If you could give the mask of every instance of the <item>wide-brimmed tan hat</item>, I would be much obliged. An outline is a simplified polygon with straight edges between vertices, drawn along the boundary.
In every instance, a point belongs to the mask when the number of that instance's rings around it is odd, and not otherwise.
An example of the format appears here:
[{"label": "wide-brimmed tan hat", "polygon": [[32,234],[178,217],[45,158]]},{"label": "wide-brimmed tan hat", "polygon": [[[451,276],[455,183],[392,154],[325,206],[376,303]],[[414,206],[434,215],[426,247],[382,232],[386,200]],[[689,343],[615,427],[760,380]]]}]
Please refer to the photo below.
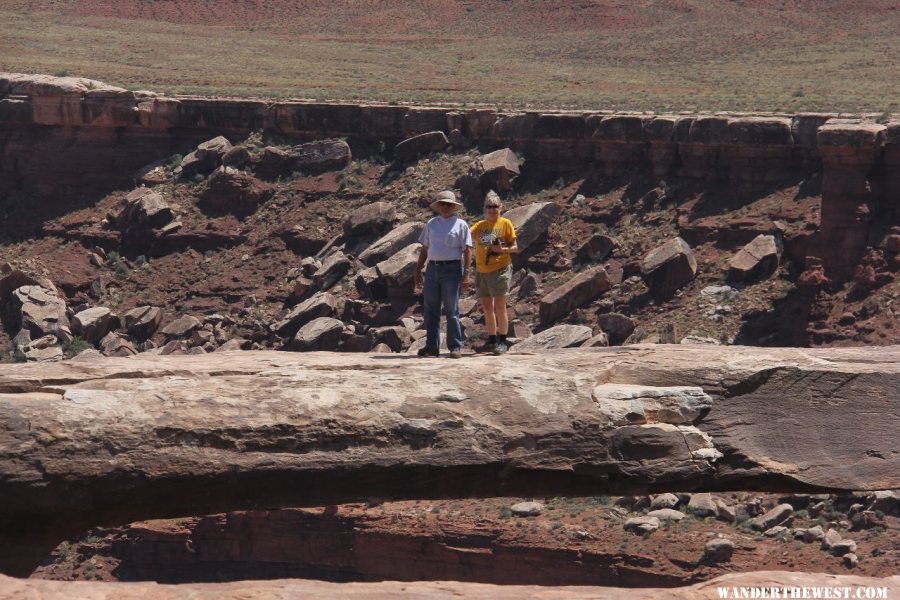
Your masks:
[{"label": "wide-brimmed tan hat", "polygon": [[434,210],[436,210],[436,205],[440,203],[444,203],[451,204],[458,208],[463,205],[457,200],[454,192],[447,190],[440,192],[435,196],[435,200],[429,205]]}]

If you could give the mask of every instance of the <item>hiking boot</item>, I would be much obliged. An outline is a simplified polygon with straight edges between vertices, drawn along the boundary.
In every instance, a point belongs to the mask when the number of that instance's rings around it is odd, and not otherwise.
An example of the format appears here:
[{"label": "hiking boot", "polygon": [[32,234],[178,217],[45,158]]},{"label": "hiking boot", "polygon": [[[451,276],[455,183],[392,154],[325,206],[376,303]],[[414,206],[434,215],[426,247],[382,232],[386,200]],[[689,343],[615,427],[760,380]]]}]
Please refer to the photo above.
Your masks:
[{"label": "hiking boot", "polygon": [[427,347],[427,346],[420,349],[417,354],[420,357],[435,357],[439,356],[439,349],[432,347]]},{"label": "hiking boot", "polygon": [[461,350],[459,349],[454,349],[456,350],[451,350],[449,354],[449,358],[458,359],[462,357]]},{"label": "hiking boot", "polygon": [[500,355],[508,351],[508,344],[504,341],[499,341],[495,346],[493,350],[493,355]]},{"label": "hiking boot", "polygon": [[476,353],[490,353],[494,352],[496,344],[491,342],[487,342],[476,349]]}]

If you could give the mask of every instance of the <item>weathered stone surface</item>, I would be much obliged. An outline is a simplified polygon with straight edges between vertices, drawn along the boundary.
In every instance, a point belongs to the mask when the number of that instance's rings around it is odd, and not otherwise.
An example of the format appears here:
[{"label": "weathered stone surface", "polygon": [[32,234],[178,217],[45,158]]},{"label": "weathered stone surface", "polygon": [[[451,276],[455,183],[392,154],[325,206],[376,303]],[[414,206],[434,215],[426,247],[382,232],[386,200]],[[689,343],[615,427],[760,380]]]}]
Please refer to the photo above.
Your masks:
[{"label": "weathered stone surface", "polygon": [[222,155],[222,164],[227,167],[241,168],[251,161],[251,154],[248,148],[244,146],[235,146]]},{"label": "weathered stone surface", "polygon": [[717,519],[725,522],[732,523],[737,519],[737,513],[735,509],[727,504],[725,501],[718,497],[714,497],[714,501],[717,509],[716,517]]},{"label": "weathered stone surface", "polygon": [[396,211],[391,203],[385,202],[375,202],[360,207],[348,214],[343,223],[343,231],[346,236],[354,236],[380,234],[390,228],[396,220]]},{"label": "weathered stone surface", "polygon": [[146,187],[142,187],[134,190],[125,197],[125,206],[116,218],[116,224],[121,230],[136,229],[149,229],[163,227],[173,219],[173,214],[171,208],[165,201],[161,195]]},{"label": "weathered stone surface", "polygon": [[198,157],[202,160],[208,159],[219,160],[233,148],[228,139],[223,136],[218,136],[214,138],[202,143],[197,146],[196,150]]},{"label": "weathered stone surface", "polygon": [[539,316],[541,324],[547,325],[576,309],[590,303],[612,287],[608,274],[601,264],[584,271],[556,288],[541,299],[539,307]]},{"label": "weathered stone surface", "polygon": [[666,508],[669,509],[673,509],[679,502],[679,498],[675,495],[671,493],[664,493],[652,497],[650,503],[650,510],[657,510]]},{"label": "weathered stone surface", "polygon": [[845,538],[838,541],[831,545],[829,551],[836,556],[843,556],[849,553],[855,553],[857,549],[857,545],[855,541],[850,539]]},{"label": "weathered stone surface", "polygon": [[686,516],[683,512],[669,508],[661,508],[652,510],[647,513],[647,517],[654,517],[661,521],[673,521],[677,522],[683,520]]},{"label": "weathered stone surface", "polygon": [[167,324],[160,332],[168,338],[181,338],[186,336],[196,329],[202,328],[202,322],[198,319],[190,315],[184,315]]},{"label": "weathered stone surface", "polygon": [[667,423],[675,425],[684,425],[693,423],[706,410],[712,407],[712,400],[701,388],[685,386],[659,387],[628,384],[602,384],[594,387],[591,394],[599,409],[612,425],[627,425],[657,423]]},{"label": "weathered stone surface", "polygon": [[402,249],[418,241],[419,236],[424,228],[424,223],[418,222],[410,222],[399,225],[367,247],[358,257],[361,262],[367,266],[371,267],[395,254]]},{"label": "weathered stone surface", "polygon": [[524,250],[541,236],[558,217],[562,210],[557,204],[549,202],[533,203],[507,211],[504,216],[511,221],[515,229],[517,237],[517,242],[520,252]]},{"label": "weathered stone surface", "polygon": [[196,149],[184,157],[180,165],[180,174],[184,177],[191,177],[199,173],[208,173],[218,167],[221,163],[223,158],[232,148],[232,144],[223,136],[218,136],[198,145]]},{"label": "weathered stone surface", "polygon": [[504,170],[512,174],[516,175],[520,174],[519,162],[515,153],[509,147],[491,152],[480,157],[481,165],[484,173],[492,173],[500,170]]},{"label": "weathered stone surface", "polygon": [[401,325],[399,326],[392,326],[372,328],[366,333],[372,338],[373,345],[384,344],[393,352],[401,352],[410,345],[412,338],[410,330],[406,327]]},{"label": "weathered stone surface", "polygon": [[896,516],[900,515],[900,490],[877,490],[872,494],[871,501],[868,510],[874,511],[878,511]]},{"label": "weathered stone surface", "polygon": [[711,494],[707,493],[696,493],[692,495],[685,510],[693,515],[700,518],[715,516],[718,511],[715,501]]},{"label": "weathered stone surface", "polygon": [[16,347],[15,355],[20,359],[29,362],[47,362],[63,359],[63,350],[59,347],[57,338],[53,335],[47,335],[33,340],[20,340]]},{"label": "weathered stone surface", "polygon": [[623,526],[626,531],[630,531],[636,534],[649,534],[659,529],[660,521],[656,516],[646,516],[629,518],[624,524]]},{"label": "weathered stone surface", "polygon": [[784,503],[778,505],[762,515],[750,520],[749,524],[755,530],[760,531],[764,531],[774,526],[783,524],[786,520],[790,518],[793,513],[793,508],[790,504]]},{"label": "weathered stone surface", "polygon": [[[163,585],[152,582],[129,583],[91,582],[68,582],[34,579],[16,579],[0,575],[0,596],[7,598],[28,598],[32,600],[55,600],[77,596],[86,600],[180,600],[188,596],[193,600],[245,600],[249,598],[269,598],[279,600],[294,598],[341,598],[347,600],[393,600],[398,598],[425,599],[520,600],[525,597],[546,600],[573,600],[587,598],[610,600],[623,597],[622,587],[559,587],[487,584],[439,581],[356,583],[338,583],[298,579],[263,581],[254,580],[227,583]],[[718,600],[722,590],[762,588],[795,589],[827,586],[840,589],[886,588],[887,598],[900,594],[900,575],[888,578],[773,571],[759,571],[748,573],[734,573],[682,588],[643,588],[638,592],[627,590],[646,600]]]},{"label": "weathered stone surface", "polygon": [[701,561],[707,563],[720,563],[730,561],[735,549],[735,543],[729,539],[725,538],[718,538],[709,541],[705,545],[703,555]]},{"label": "weathered stone surface", "polygon": [[323,261],[321,267],[314,273],[312,278],[316,286],[321,290],[328,290],[338,282],[349,270],[351,266],[351,262],[343,252],[337,250],[328,255]]},{"label": "weathered stone surface", "polygon": [[109,332],[119,327],[119,319],[108,307],[93,307],[80,312],[75,315],[72,320],[72,331],[86,341],[92,343],[97,343]]},{"label": "weathered stone surface", "polygon": [[759,235],[744,247],[728,261],[729,270],[728,275],[731,281],[749,281],[769,276],[777,269],[779,262],[778,251],[774,236],[770,235]]},{"label": "weathered stone surface", "polygon": [[606,235],[600,234],[596,234],[583,243],[576,252],[576,258],[581,261],[586,262],[596,262],[605,260],[616,246],[616,241]]},{"label": "weathered stone surface", "polygon": [[[601,332],[595,335],[583,343],[582,342],[581,347],[609,347],[609,339],[607,334],[601,331]],[[525,337],[531,337],[529,336],[522,336]]]},{"label": "weathered stone surface", "polygon": [[606,313],[597,316],[597,325],[609,336],[610,343],[614,345],[622,344],[633,332],[636,326],[633,320],[625,315],[618,313]]},{"label": "weathered stone surface", "polygon": [[146,339],[153,335],[159,327],[162,321],[163,316],[163,312],[160,308],[151,306],[141,306],[127,312],[124,316],[124,325],[127,332],[131,335],[139,339]]},{"label": "weathered stone surface", "polygon": [[105,356],[114,357],[124,357],[137,354],[137,349],[133,346],[129,340],[115,332],[110,332],[104,338],[99,341],[100,350]]},{"label": "weathered stone surface", "polygon": [[252,175],[229,167],[224,167],[215,171],[208,179],[205,187],[201,192],[199,198],[201,206],[206,210],[214,212],[225,212],[240,216],[245,216],[254,212],[260,204],[269,199],[274,193],[274,187],[259,180]]},{"label": "weathered stone surface", "polygon": [[799,539],[807,543],[811,543],[817,541],[821,542],[825,538],[825,533],[821,526],[817,525],[810,528],[799,528],[794,530],[794,535],[795,539]]},{"label": "weathered stone surface", "polygon": [[649,287],[652,294],[657,297],[662,298],[670,297],[679,288],[690,282],[694,277],[697,271],[697,264],[689,245],[678,236],[653,249],[644,258],[641,265],[642,276]]},{"label": "weathered stone surface", "polygon": [[425,154],[432,152],[437,152],[445,149],[449,144],[447,137],[442,131],[433,131],[414,136],[402,141],[395,146],[394,151],[394,157],[397,162],[405,162],[412,161]]},{"label": "weathered stone surface", "polygon": [[592,332],[590,328],[582,325],[558,325],[540,332],[513,346],[510,352],[514,353],[537,352],[544,350],[574,347],[582,344],[592,337]]},{"label": "weathered stone surface", "polygon": [[829,550],[843,538],[835,529],[828,529],[825,533],[820,545],[821,550]]},{"label": "weathered stone surface", "polygon": [[342,321],[329,317],[319,317],[302,326],[290,343],[290,349],[305,352],[312,351],[333,350],[337,348],[341,340],[341,335],[345,329]]},{"label": "weathered stone surface", "polygon": [[378,275],[383,279],[388,288],[394,288],[398,289],[407,287],[411,281],[416,268],[416,262],[418,259],[422,244],[415,242],[404,248],[389,258],[378,263],[375,267],[378,271]]},{"label": "weathered stone surface", "polygon": [[[63,538],[96,525],[132,522],[144,518],[212,513],[256,506],[316,506],[375,497],[392,498],[662,492],[676,484],[694,489],[755,489],[776,478],[798,491],[820,489],[884,490],[900,488],[896,441],[900,396],[900,348],[816,349],[637,345],[624,348],[542,351],[532,357],[508,354],[484,362],[328,353],[242,352],[170,357],[141,355],[92,362],[0,365],[0,533],[0,565],[7,571],[26,572]],[[719,400],[691,426],[667,424],[608,426],[590,392],[605,382],[662,387],[693,384]],[[438,395],[453,392],[467,397],[460,402],[435,402]],[[722,457],[701,452],[711,443]],[[533,437],[535,444],[521,447],[524,434]]]},{"label": "weathered stone surface", "polygon": [[286,300],[289,305],[292,305],[301,302],[310,293],[315,289],[315,284],[313,280],[306,277],[301,276],[294,279],[290,284],[291,291]]},{"label": "weathered stone surface", "polygon": [[[376,278],[371,281],[367,280],[367,284],[370,295],[378,299],[407,298],[414,296],[414,285],[413,278],[421,246],[418,242],[414,242],[396,253],[387,259],[378,263],[374,268]],[[368,269],[361,274],[364,278],[371,277],[371,269]]]},{"label": "weathered stone surface", "polygon": [[515,153],[510,148],[504,148],[479,157],[482,186],[503,192],[512,189],[513,181],[520,173],[519,161]]},{"label": "weathered stone surface", "polygon": [[9,301],[13,292],[17,289],[23,286],[36,286],[44,288],[48,292],[56,292],[55,287],[50,280],[36,273],[12,267],[9,263],[4,263],[0,272],[0,302],[4,303]]},{"label": "weathered stone surface", "polygon": [[343,169],[349,165],[352,159],[352,153],[348,144],[344,140],[327,139],[314,141],[294,147],[286,151],[275,147],[268,147],[264,149],[264,154],[256,170],[259,175],[264,177],[273,178],[280,176],[290,176],[297,172],[308,175]]},{"label": "weathered stone surface", "polygon": [[17,316],[14,322],[22,328],[29,330],[33,338],[49,335],[60,337],[70,333],[70,324],[66,314],[66,305],[63,299],[36,285],[26,285],[13,290],[11,297],[11,305]]},{"label": "weathered stone surface", "polygon": [[509,508],[513,515],[524,517],[540,515],[543,510],[543,504],[536,502],[528,501],[514,504]]},{"label": "weathered stone surface", "polygon": [[272,326],[272,330],[282,337],[289,338],[293,337],[299,329],[311,321],[323,317],[334,317],[338,300],[331,294],[326,292],[319,292],[291,309],[284,318]]}]

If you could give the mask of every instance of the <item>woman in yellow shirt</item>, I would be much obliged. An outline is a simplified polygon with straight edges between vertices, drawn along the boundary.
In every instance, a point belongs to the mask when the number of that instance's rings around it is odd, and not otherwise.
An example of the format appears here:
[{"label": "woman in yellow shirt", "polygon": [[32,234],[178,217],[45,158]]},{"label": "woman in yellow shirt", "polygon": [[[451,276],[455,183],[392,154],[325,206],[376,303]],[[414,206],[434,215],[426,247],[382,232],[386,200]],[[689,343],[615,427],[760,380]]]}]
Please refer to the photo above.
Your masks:
[{"label": "woman in yellow shirt", "polygon": [[512,260],[510,255],[518,251],[515,231],[512,222],[500,216],[502,206],[499,196],[491,190],[487,195],[484,206],[485,218],[471,226],[471,232],[475,247],[475,258],[476,266],[475,279],[476,295],[482,304],[488,336],[488,341],[483,350],[500,355],[508,350],[507,338],[509,325],[506,302],[512,274]]}]

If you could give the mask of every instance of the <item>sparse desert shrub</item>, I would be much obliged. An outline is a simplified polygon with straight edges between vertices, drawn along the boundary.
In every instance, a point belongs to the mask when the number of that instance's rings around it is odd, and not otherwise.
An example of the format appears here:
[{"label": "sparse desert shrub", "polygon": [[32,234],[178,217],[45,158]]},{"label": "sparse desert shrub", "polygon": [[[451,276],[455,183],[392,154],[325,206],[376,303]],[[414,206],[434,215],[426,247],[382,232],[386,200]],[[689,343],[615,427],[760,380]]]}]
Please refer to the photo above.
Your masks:
[{"label": "sparse desert shrub", "polygon": [[63,350],[66,355],[70,356],[74,356],[87,349],[93,348],[93,345],[80,337],[76,336],[71,341],[63,344]]}]

